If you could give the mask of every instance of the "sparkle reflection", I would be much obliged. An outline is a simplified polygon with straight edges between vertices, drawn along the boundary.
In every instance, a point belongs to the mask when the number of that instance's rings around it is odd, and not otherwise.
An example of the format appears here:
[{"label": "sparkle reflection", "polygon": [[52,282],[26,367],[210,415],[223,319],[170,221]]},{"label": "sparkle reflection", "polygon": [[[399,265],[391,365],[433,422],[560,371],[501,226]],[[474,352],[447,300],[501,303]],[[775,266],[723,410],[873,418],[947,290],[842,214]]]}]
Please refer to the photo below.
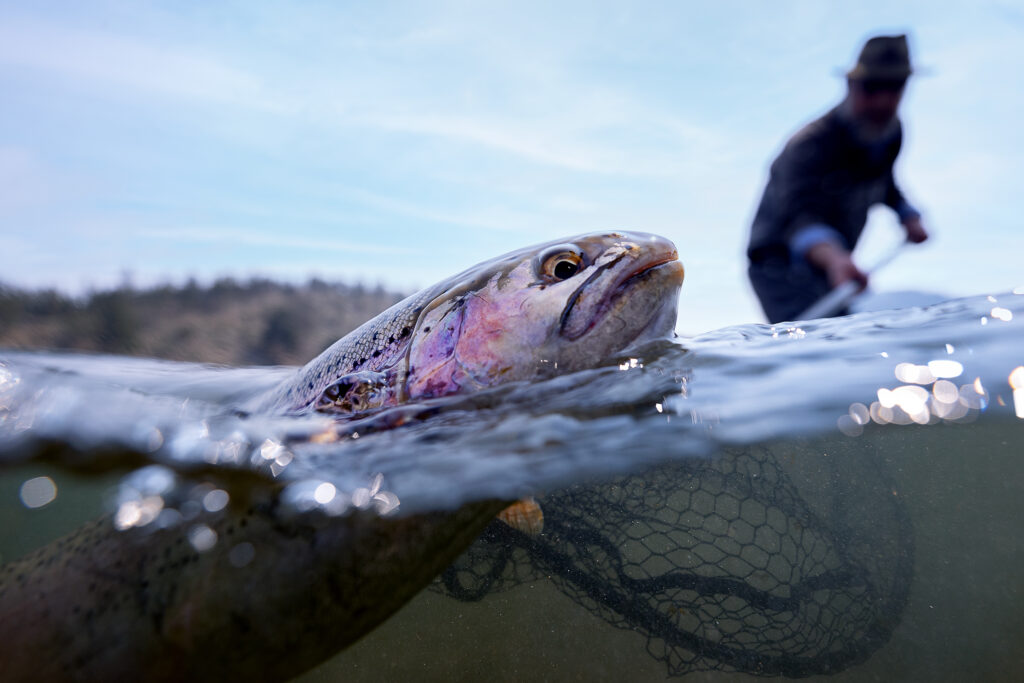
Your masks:
[{"label": "sparkle reflection", "polygon": [[[965,369],[961,363],[950,359],[931,360],[925,365],[899,363],[894,370],[895,378],[906,383],[894,388],[880,387],[876,390],[877,400],[866,406],[860,402],[851,404],[847,413],[838,418],[837,427],[846,436],[859,436],[869,421],[881,425],[936,424],[940,422],[969,421],[978,413],[987,409],[992,399],[979,377],[959,385],[952,380],[962,375]],[[1020,366],[1010,373],[1009,382],[1013,392],[1015,413],[1024,419],[1024,366]],[[947,353],[953,353],[953,345],[946,344]],[[995,398],[999,405],[1005,405],[1000,396]]]},{"label": "sparkle reflection", "polygon": [[133,527],[140,527],[145,526],[156,520],[164,508],[164,497],[153,495],[137,499],[127,500],[119,505],[114,517],[114,525],[116,529],[123,531]]},{"label": "sparkle reflection", "polygon": [[55,483],[49,476],[43,476],[30,479],[24,482],[20,489],[20,498],[22,502],[27,508],[34,509],[40,508],[47,505],[55,500],[57,496],[57,488]]},{"label": "sparkle reflection", "polygon": [[341,515],[351,508],[351,501],[350,497],[337,489],[332,483],[315,480],[304,480],[293,483],[286,487],[282,495],[283,502],[291,509],[300,513],[307,513],[318,510],[331,516]]},{"label": "sparkle reflection", "polygon": [[11,407],[10,396],[14,393],[16,386],[19,382],[19,378],[8,369],[6,365],[0,362],[0,421],[6,419],[6,414],[10,411]]},{"label": "sparkle reflection", "polygon": [[282,444],[272,439],[268,438],[259,446],[258,451],[259,455],[265,460],[274,460],[285,450]]},{"label": "sparkle reflection", "polygon": [[209,512],[217,512],[224,509],[229,504],[229,494],[225,491],[221,489],[215,489],[203,495],[202,506]]},{"label": "sparkle reflection", "polygon": [[214,547],[218,541],[218,537],[216,532],[208,526],[204,524],[196,524],[189,529],[187,535],[190,543],[196,551],[202,553],[208,551]]},{"label": "sparkle reflection", "polygon": [[837,425],[839,429],[844,435],[853,437],[860,436],[863,432],[863,425],[859,424],[850,414],[840,416],[837,422]]},{"label": "sparkle reflection", "polygon": [[931,384],[941,378],[948,379],[960,376],[964,370],[961,363],[948,359],[931,360],[925,365],[917,365],[905,362],[898,364],[894,370],[895,377],[903,383],[924,385]]},{"label": "sparkle reflection", "polygon": [[1008,309],[1000,307],[994,307],[990,312],[991,317],[1005,322],[1008,322],[1012,320],[1013,316],[1012,312]]},{"label": "sparkle reflection", "polygon": [[1009,375],[1008,381],[1013,391],[1014,408],[1016,417],[1024,419],[1024,366],[1018,366]]},{"label": "sparkle reflection", "polygon": [[791,327],[779,330],[772,326],[772,338],[775,339],[782,338],[801,339],[806,337],[806,331],[799,327]]},{"label": "sparkle reflection", "polygon": [[928,362],[927,368],[935,378],[950,379],[960,376],[963,372],[963,367],[961,363],[953,360],[944,359],[942,360],[933,360]]},{"label": "sparkle reflection", "polygon": [[943,404],[952,404],[957,402],[959,398],[959,390],[954,383],[946,379],[942,379],[935,382],[932,389],[934,400]]},{"label": "sparkle reflection", "polygon": [[332,484],[328,482],[324,482],[317,486],[313,494],[314,500],[321,505],[327,505],[334,499],[337,493],[336,487]]},{"label": "sparkle reflection", "polygon": [[893,371],[898,380],[905,383],[918,384],[929,384],[935,381],[935,377],[930,368],[930,364],[925,366],[904,362],[898,364]]},{"label": "sparkle reflection", "polygon": [[365,509],[374,507],[379,514],[384,515],[389,513],[398,508],[400,503],[398,496],[391,492],[382,490],[383,475],[378,473],[374,478],[369,488],[359,488],[352,492],[352,504],[358,508]]},{"label": "sparkle reflection", "polygon": [[269,462],[271,475],[277,478],[292,461],[294,457],[292,453],[280,442],[270,438],[266,438],[260,445],[255,448],[251,457],[251,463],[255,466],[265,465]]},{"label": "sparkle reflection", "polygon": [[857,402],[850,406],[849,414],[855,423],[862,426],[867,424],[870,420],[870,415],[869,408],[862,403]]}]

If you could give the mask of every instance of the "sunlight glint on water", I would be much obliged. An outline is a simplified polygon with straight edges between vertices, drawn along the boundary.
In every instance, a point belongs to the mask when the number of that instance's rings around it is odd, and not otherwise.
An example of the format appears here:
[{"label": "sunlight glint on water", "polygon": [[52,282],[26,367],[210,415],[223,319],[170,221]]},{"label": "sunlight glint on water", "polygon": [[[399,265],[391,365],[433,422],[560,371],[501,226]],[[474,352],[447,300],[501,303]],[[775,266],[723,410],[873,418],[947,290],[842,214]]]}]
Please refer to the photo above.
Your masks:
[{"label": "sunlight glint on water", "polygon": [[[993,656],[991,680],[1001,680],[1000,668],[1023,660],[1024,624],[1011,613],[987,626],[981,610],[993,611],[989,589],[1024,590],[1024,552],[1018,536],[993,538],[997,518],[1021,519],[1024,467],[1006,451],[1020,448],[1024,426],[1024,295],[1004,295],[790,326],[743,325],[637,349],[599,369],[397,408],[343,425],[317,415],[288,418],[237,414],[229,398],[261,391],[280,380],[281,370],[259,372],[113,358],[34,353],[0,353],[0,459],[20,468],[62,443],[64,468],[137,467],[96,509],[110,509],[119,528],[179,528],[196,551],[208,552],[224,541],[202,520],[227,506],[254,480],[282,484],[284,504],[340,517],[356,509],[389,516],[457,506],[492,496],[510,500],[551,493],[571,484],[640,473],[658,463],[719,462],[734,448],[770,448],[793,481],[815,511],[824,469],[871,452],[893,480],[916,528],[915,587],[900,627],[857,679],[858,666],[834,680],[872,680],[871,666],[903,666],[904,626],[935,638],[923,646],[936,681],[971,674],[954,649],[939,646],[947,631],[959,634],[961,650]],[[413,647],[398,655],[387,639],[458,630],[438,623],[455,606],[434,594],[424,596],[376,635],[331,665],[355,681],[377,656],[389,656],[395,676],[412,675],[424,662]],[[664,677],[665,667],[618,629],[605,632],[595,624],[586,643],[564,635],[551,637],[552,651],[522,635],[537,650],[536,675],[562,665],[586,674],[588,663],[574,654],[605,646],[621,653],[622,662],[609,664],[608,679],[640,670]],[[39,510],[57,509],[68,491],[60,470],[40,476],[18,475],[5,509],[19,509],[27,535]],[[506,653],[499,641],[509,635],[475,622],[486,643],[440,643],[436,646],[492,653],[480,664],[467,654],[459,669],[434,671],[441,678],[490,669]],[[502,612],[529,620],[540,618],[522,586],[503,593]],[[591,613],[540,587],[556,619],[575,623]],[[961,622],[928,619],[941,595],[957,602]],[[240,569],[254,561],[252,545],[230,544],[229,562]],[[936,563],[934,556],[955,557],[953,540],[973,549],[970,562]],[[491,595],[463,614],[486,620],[495,598]],[[826,479],[839,495],[859,496],[840,479]],[[189,474],[197,469],[227,477],[222,484]]]}]

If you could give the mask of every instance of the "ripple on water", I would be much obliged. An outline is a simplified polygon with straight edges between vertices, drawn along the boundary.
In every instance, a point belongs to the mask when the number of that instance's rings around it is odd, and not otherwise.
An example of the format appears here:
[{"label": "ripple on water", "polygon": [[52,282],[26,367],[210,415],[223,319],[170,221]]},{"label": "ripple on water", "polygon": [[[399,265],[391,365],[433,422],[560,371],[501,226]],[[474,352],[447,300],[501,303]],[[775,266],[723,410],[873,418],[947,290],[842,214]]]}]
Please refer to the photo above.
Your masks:
[{"label": "ripple on water", "polygon": [[[323,417],[244,416],[233,411],[239,400],[274,385],[287,370],[227,369],[194,364],[43,353],[5,353],[0,360],[0,457],[14,461],[54,453],[53,443],[69,445],[78,466],[103,458],[160,465],[172,471],[241,472],[296,487],[296,505],[313,502],[337,513],[372,498],[381,510],[409,512],[429,507],[450,507],[487,496],[516,497],[578,480],[632,471],[650,463],[705,455],[723,445],[759,443],[783,437],[830,433],[856,438],[871,430],[975,420],[983,414],[998,419],[1024,418],[1024,359],[1019,350],[1024,298],[1012,295],[954,300],[935,306],[780,325],[742,325],[639,348],[604,367],[530,384],[511,384],[472,395],[431,400],[342,425]],[[140,497],[128,519],[160,518]],[[406,422],[401,429],[381,429],[396,422]]]}]

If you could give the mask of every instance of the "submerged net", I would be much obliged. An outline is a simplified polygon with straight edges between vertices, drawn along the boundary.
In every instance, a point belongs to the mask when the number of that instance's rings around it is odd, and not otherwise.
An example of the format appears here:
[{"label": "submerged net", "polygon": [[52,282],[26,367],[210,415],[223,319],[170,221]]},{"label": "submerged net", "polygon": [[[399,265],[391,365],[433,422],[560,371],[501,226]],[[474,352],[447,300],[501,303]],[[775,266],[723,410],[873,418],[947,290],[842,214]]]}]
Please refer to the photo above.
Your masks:
[{"label": "submerged net", "polygon": [[888,640],[905,606],[913,568],[912,531],[903,503],[870,454],[859,453],[857,458],[818,458],[795,473],[767,448],[728,451],[713,459],[691,460],[595,485],[577,486],[538,499],[544,513],[544,532],[531,536],[497,521],[441,578],[435,588],[461,601],[475,601],[523,583],[550,579],[573,600],[614,626],[644,633],[650,655],[666,663],[670,676],[709,669],[794,677],[833,673],[863,661]]}]

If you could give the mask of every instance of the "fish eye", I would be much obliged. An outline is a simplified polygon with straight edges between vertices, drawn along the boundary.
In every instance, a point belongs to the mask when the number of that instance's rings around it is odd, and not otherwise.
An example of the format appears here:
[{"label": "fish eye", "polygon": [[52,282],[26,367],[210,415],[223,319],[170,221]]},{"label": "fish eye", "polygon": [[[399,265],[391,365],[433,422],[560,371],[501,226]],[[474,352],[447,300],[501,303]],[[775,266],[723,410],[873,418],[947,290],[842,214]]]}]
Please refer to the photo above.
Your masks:
[{"label": "fish eye", "polygon": [[573,276],[578,270],[578,263],[568,259],[562,259],[556,262],[553,273],[556,278],[563,280]]},{"label": "fish eye", "polygon": [[548,280],[563,281],[572,277],[585,267],[581,252],[570,245],[560,245],[545,252],[539,261],[539,275]]}]

